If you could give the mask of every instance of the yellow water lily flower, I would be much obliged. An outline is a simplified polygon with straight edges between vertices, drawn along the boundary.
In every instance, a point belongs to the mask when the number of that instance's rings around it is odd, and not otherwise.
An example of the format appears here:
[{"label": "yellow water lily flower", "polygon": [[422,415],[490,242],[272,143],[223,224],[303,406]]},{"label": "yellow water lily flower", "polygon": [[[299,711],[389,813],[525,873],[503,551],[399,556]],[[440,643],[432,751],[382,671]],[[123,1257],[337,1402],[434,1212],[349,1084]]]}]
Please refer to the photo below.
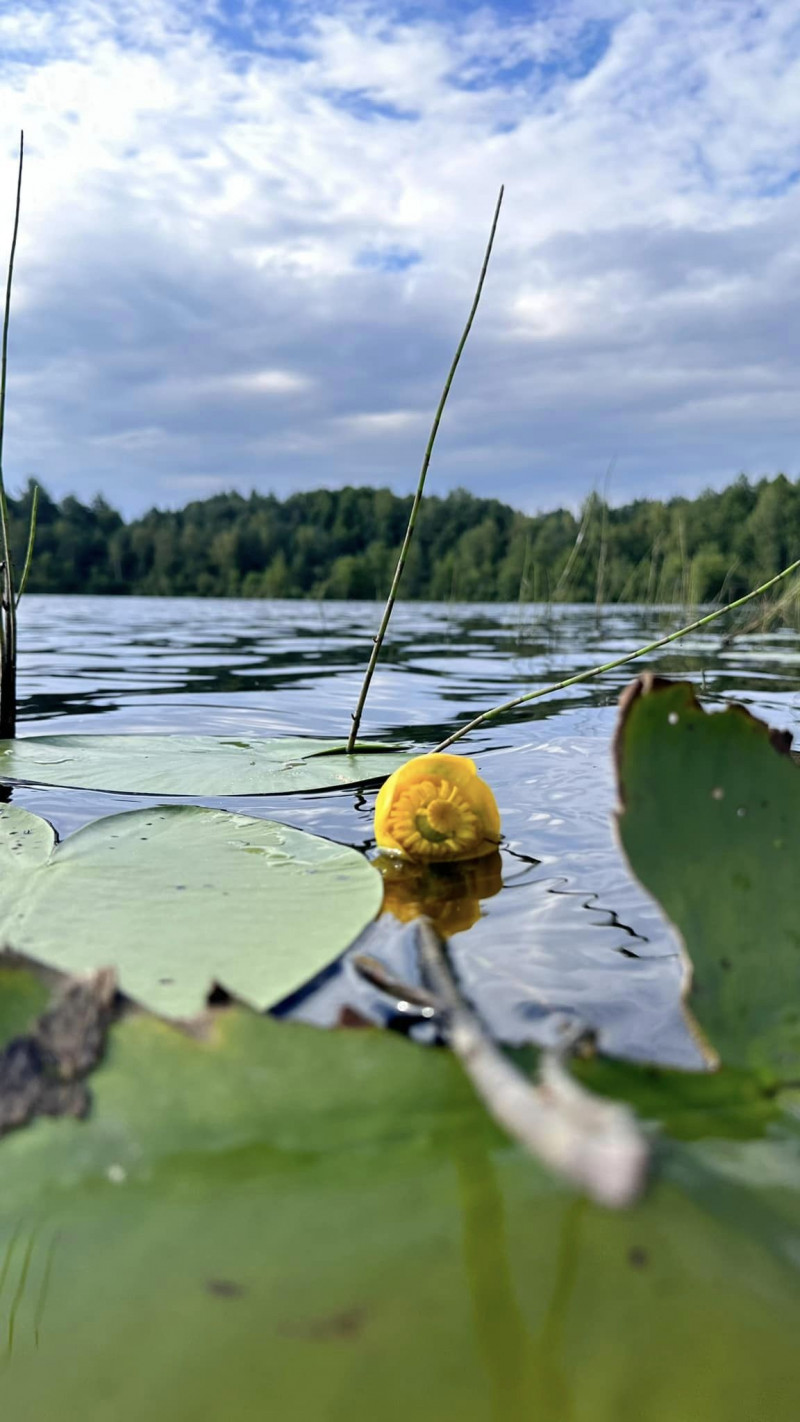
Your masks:
[{"label": "yellow water lily flower", "polygon": [[500,840],[500,816],[492,790],[478,775],[474,762],[469,758],[443,753],[434,753],[415,758],[391,775],[380,790],[375,809],[375,834],[378,846],[402,852],[411,859],[422,861],[468,860],[492,853]]}]

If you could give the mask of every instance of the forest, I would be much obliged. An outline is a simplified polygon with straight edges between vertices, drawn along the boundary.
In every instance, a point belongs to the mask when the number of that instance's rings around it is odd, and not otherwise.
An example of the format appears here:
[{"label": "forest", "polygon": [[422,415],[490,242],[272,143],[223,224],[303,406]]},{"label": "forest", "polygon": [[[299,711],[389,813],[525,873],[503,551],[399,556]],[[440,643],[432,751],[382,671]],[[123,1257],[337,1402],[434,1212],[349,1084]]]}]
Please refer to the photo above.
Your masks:
[{"label": "forest", "polygon": [[[477,497],[463,490],[424,499],[403,577],[402,597],[415,600],[466,601],[699,603],[740,596],[790,563],[800,546],[800,481],[779,475],[754,481],[742,475],[722,492],[707,491],[694,498],[642,499],[614,508],[593,492],[576,515],[564,508],[528,516],[497,500]],[[30,592],[213,597],[379,599],[387,594],[412,502],[384,488],[346,487],[297,493],[281,500],[272,495],[223,493],[172,511],[153,509],[128,523],[101,495],[86,505],[71,495],[58,502],[40,490],[35,552],[28,588]],[[21,497],[9,500],[12,542],[18,569],[24,558],[34,485],[31,480]]]}]

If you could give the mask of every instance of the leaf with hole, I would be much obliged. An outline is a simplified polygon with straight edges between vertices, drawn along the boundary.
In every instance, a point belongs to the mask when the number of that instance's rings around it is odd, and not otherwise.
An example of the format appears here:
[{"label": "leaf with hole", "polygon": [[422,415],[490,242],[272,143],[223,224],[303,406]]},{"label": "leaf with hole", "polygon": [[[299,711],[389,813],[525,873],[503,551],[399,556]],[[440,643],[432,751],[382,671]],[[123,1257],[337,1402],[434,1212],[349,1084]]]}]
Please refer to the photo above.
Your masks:
[{"label": "leaf with hole", "polygon": [[47,822],[16,806],[3,806],[0,819],[0,943],[66,973],[79,973],[105,966],[116,968],[121,990],[151,1010],[172,1017],[191,1017],[201,1010],[214,983],[258,1010],[267,1009],[295,990],[337,957],[377,913],[383,896],[381,876],[359,851],[270,821],[218,810],[184,806],[161,806],[97,820],[59,844]]},{"label": "leaf with hole", "polygon": [[738,705],[710,715],[701,708],[690,685],[643,677],[624,696],[616,745],[620,797],[619,836],[633,871],[679,931],[686,951],[685,989],[709,1043],[706,1051],[710,1066],[718,1056],[727,1066],[752,1069],[771,1080],[789,1082],[800,1077],[800,772],[788,753],[789,736],[772,730]]},{"label": "leaf with hole", "polygon": [[211,797],[294,793],[346,787],[385,778],[410,758],[390,746],[358,742],[355,754],[347,755],[343,741],[290,737],[270,739],[174,735],[66,735],[32,736],[0,741],[0,780],[113,792],[169,796]]}]

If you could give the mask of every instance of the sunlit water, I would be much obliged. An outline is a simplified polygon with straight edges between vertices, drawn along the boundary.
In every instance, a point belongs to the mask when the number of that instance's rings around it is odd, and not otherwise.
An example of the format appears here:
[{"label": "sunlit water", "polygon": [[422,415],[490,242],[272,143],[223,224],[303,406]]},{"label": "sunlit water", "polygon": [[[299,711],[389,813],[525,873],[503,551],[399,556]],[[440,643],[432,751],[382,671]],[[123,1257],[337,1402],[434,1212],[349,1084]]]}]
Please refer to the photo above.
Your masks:
[{"label": "sunlit water", "polygon": [[[679,1000],[680,964],[674,937],[626,867],[614,837],[614,785],[610,750],[619,691],[635,673],[626,667],[543,700],[462,742],[496,793],[504,824],[503,888],[484,902],[481,920],[452,939],[453,957],[465,990],[493,1030],[507,1041],[546,1041],[573,1019],[589,1026],[608,1052],[687,1066],[699,1065],[696,1048],[683,1022]],[[31,597],[21,605],[20,732],[170,732],[249,735],[345,735],[379,612],[375,604]],[[630,608],[612,609],[410,604],[398,607],[367,706],[363,734],[428,750],[455,726],[489,706],[613,658],[679,625],[677,612]],[[800,709],[800,635],[787,629],[728,638],[714,626],[639,664],[695,682],[710,707],[735,699],[775,724],[795,730]],[[341,790],[315,794],[208,801],[301,827],[368,851],[371,847],[374,792]],[[345,1003],[370,1017],[387,1018],[390,1006],[363,983],[347,957],[284,1009],[321,1023],[335,1023]],[[48,817],[63,838],[91,819],[154,802],[143,797],[19,787],[13,800]],[[408,935],[384,917],[360,944],[410,975]]]}]

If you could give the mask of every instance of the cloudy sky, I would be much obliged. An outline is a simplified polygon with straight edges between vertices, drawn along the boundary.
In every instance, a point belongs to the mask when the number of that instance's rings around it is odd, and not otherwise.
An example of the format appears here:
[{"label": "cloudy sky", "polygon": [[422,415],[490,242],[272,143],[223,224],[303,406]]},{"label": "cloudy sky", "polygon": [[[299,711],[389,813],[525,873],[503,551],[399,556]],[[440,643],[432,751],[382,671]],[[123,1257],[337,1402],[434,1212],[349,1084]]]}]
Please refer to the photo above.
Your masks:
[{"label": "cloudy sky", "polygon": [[101,492],[129,513],[230,488],[287,491],[350,482],[412,487],[443,377],[468,309],[500,182],[507,194],[484,297],[435,453],[430,486],[496,494],[527,510],[579,503],[614,459],[611,498],[694,491],[745,472],[800,472],[800,11],[796,0],[699,0],[693,8],[674,0],[515,0],[363,4],[246,0],[3,0],[0,17],[0,261],[10,242],[18,128],[26,132],[23,216],[13,305],[5,464],[12,491],[33,473],[55,494]]}]

